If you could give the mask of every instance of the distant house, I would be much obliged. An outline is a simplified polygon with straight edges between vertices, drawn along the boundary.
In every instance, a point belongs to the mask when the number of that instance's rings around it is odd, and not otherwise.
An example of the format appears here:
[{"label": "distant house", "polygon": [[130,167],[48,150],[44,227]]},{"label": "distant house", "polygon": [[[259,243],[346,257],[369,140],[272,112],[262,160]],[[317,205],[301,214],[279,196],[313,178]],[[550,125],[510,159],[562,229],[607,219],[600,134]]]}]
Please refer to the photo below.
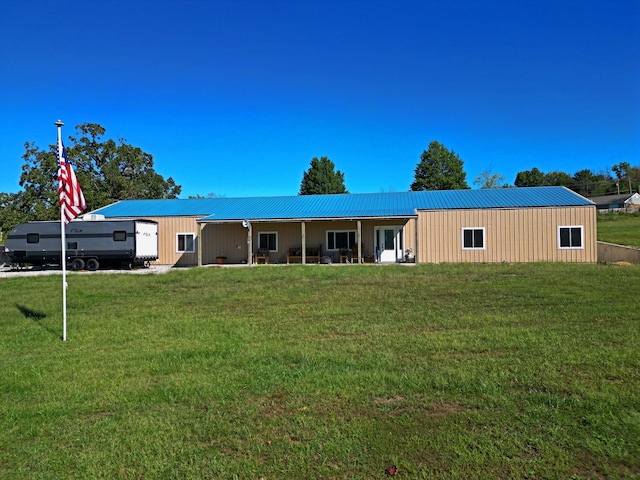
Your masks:
[{"label": "distant house", "polygon": [[640,208],[640,194],[636,193],[631,194],[627,192],[627,194],[592,197],[590,200],[596,204],[596,208],[598,212],[610,212],[636,210]]},{"label": "distant house", "polygon": [[458,262],[597,262],[595,204],[565,187],[532,187],[495,189],[269,197],[158,200],[124,200],[91,212],[110,218],[145,218],[158,222],[159,263],[174,265],[203,265],[216,263],[217,257],[225,257],[225,262],[238,264],[267,263],[369,262],[388,263],[411,261],[421,263]]}]

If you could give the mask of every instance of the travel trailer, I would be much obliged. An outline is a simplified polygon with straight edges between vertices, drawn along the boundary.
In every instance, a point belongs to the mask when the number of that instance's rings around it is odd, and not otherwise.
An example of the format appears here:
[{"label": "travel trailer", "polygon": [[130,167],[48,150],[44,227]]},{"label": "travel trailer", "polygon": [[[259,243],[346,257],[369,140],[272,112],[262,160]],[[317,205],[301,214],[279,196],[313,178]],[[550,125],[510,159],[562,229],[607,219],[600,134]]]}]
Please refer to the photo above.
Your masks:
[{"label": "travel trailer", "polygon": [[[66,262],[71,270],[96,270],[102,266],[132,268],[136,266],[148,266],[150,262],[158,259],[158,227],[157,222],[139,219],[106,220],[100,215],[86,215],[68,223],[65,228],[66,252]],[[61,238],[61,225],[59,221],[34,221],[18,225],[8,236],[5,247],[12,265],[23,266],[27,264],[37,266],[61,264],[62,247]]]}]

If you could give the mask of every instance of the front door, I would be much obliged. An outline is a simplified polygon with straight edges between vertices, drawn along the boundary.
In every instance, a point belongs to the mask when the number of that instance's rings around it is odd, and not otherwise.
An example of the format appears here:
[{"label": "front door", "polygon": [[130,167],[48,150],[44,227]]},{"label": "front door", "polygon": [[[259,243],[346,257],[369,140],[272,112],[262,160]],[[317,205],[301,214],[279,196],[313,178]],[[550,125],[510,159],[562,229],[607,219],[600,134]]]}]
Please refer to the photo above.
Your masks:
[{"label": "front door", "polygon": [[375,245],[376,261],[382,263],[391,263],[398,262],[403,260],[403,250],[404,246],[403,235],[403,226],[385,226],[383,227],[375,227],[374,231],[375,237]]}]

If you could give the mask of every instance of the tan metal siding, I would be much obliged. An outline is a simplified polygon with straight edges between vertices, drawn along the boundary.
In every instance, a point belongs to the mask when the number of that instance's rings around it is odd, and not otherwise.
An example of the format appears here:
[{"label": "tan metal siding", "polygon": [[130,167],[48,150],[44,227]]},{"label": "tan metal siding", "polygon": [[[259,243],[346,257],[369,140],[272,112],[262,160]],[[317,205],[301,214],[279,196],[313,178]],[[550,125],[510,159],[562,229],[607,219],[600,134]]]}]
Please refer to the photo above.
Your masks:
[{"label": "tan metal siding", "polygon": [[241,223],[232,223],[228,224],[202,224],[202,264],[211,264],[216,263],[216,257],[221,256],[226,257],[225,263],[232,263],[237,264],[246,262],[248,257],[248,229],[244,227]]},{"label": "tan metal siding", "polygon": [[[573,262],[597,262],[595,207],[582,207],[510,209],[495,209],[420,211],[418,219],[419,226],[419,261],[428,263],[449,262],[529,262],[550,261]],[[583,226],[583,249],[558,249],[558,226]],[[484,228],[484,250],[463,250],[462,245],[462,228]]]},{"label": "tan metal siding", "polygon": [[[167,265],[197,265],[197,257],[198,227],[196,223],[196,217],[143,217],[158,222],[158,264]],[[177,253],[176,233],[193,233],[196,244],[196,252],[192,253]]]}]

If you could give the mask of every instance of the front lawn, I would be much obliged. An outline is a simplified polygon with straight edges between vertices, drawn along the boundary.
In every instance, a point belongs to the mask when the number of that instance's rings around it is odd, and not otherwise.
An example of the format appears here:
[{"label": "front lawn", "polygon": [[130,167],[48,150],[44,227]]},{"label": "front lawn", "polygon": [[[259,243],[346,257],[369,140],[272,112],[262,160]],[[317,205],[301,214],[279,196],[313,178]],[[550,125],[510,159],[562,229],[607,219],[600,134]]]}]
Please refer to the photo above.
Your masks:
[{"label": "front lawn", "polygon": [[33,479],[383,479],[389,466],[397,466],[396,478],[414,479],[507,478],[639,478],[640,474],[640,266],[553,264],[516,265],[322,266],[270,266],[179,270],[163,275],[94,274],[74,273],[68,276],[68,342],[61,342],[61,276],[0,279],[0,479]]}]

